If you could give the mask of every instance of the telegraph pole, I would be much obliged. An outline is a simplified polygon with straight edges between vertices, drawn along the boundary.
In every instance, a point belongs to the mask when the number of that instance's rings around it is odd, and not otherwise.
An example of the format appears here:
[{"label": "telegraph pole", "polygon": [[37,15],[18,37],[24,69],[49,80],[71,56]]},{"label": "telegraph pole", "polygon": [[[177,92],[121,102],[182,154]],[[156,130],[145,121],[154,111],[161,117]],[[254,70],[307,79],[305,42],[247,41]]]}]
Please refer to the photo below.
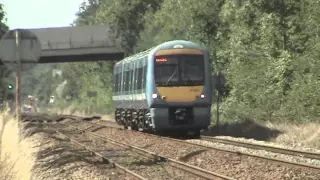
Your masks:
[{"label": "telegraph pole", "polygon": [[19,31],[17,30],[15,31],[16,49],[16,60],[17,64],[16,68],[16,117],[19,122],[21,119],[21,99],[20,95],[21,91],[20,92],[21,84],[21,67],[20,50],[20,38]]},{"label": "telegraph pole", "polygon": [[21,71],[28,69],[28,64],[31,65],[29,68],[32,68],[38,61],[41,55],[41,45],[39,40],[35,34],[29,30],[21,29],[17,29],[15,30],[11,30],[7,31],[5,35],[2,38],[0,42],[0,58],[4,65],[9,69],[16,71],[16,89],[15,104],[16,119],[21,121]]}]

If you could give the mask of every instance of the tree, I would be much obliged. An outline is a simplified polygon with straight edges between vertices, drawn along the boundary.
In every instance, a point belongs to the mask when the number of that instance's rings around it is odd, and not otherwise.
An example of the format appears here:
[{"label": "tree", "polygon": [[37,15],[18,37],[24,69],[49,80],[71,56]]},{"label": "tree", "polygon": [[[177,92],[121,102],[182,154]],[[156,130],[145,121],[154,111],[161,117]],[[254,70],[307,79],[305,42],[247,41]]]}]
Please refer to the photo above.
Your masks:
[{"label": "tree", "polygon": [[[222,104],[222,114],[225,120],[253,119],[261,121],[278,120],[315,120],[320,112],[319,87],[319,67],[320,45],[318,41],[320,29],[319,5],[310,0],[303,1],[285,0],[204,0],[200,1],[190,0],[135,0],[131,1],[119,0],[115,1],[107,0],[91,0],[87,3],[82,4],[74,25],[109,24],[121,39],[127,56],[150,48],[166,41],[177,39],[183,39],[193,41],[202,45],[210,51],[214,73],[220,72],[226,76],[229,94],[225,94]],[[64,91],[65,96],[72,94],[76,97],[79,106],[86,104],[97,109],[106,109],[111,107],[111,96],[112,70],[113,62],[95,62],[93,63],[72,63],[61,66],[64,76],[68,83]],[[86,95],[87,90],[94,90],[103,96],[98,95],[105,103],[98,102]]]},{"label": "tree", "polygon": [[74,22],[74,25],[90,25],[95,24],[96,21],[95,16],[96,18],[96,13],[97,11],[100,6],[100,0],[87,0],[89,1],[84,1],[80,6],[79,10],[76,14],[77,18]]},{"label": "tree", "polygon": [[[113,62],[83,62],[79,63],[65,63],[58,66],[62,70],[63,80],[61,81],[67,81],[67,83],[63,89],[61,99],[59,103],[60,106],[66,106],[71,105],[79,110],[84,110],[88,113],[97,112],[110,112],[112,109],[111,98],[112,90],[112,86],[109,85],[112,84],[112,72]],[[100,1],[92,0],[87,3],[83,3],[80,7],[79,11],[77,14],[77,18],[74,22],[74,26],[90,25],[97,24],[99,20],[95,19],[97,11],[101,7]],[[87,96],[87,91],[93,91],[97,92],[97,97],[91,98]]]},{"label": "tree", "polygon": [[[12,71],[8,70],[5,66],[0,66],[0,88],[1,86],[0,93],[0,98],[5,99],[4,96],[7,90],[7,85],[5,81],[4,83],[4,78],[9,76],[11,72]],[[5,23],[6,19],[5,18],[5,13],[3,4],[0,3],[0,40],[4,34],[5,34],[8,29],[8,27]]]},{"label": "tree", "polygon": [[105,0],[101,1],[101,8],[98,9],[96,18],[98,23],[109,24],[113,27],[114,31],[121,37],[122,41],[122,46],[127,54],[128,55],[134,53],[134,48],[139,40],[140,34],[144,29],[145,22],[144,15],[149,12],[153,12],[160,8],[160,6],[163,0],[136,0],[132,1],[122,0],[113,1],[109,0]]},{"label": "tree", "polygon": [[5,22],[6,20],[5,16],[6,14],[4,10],[4,8],[3,4],[0,3],[0,37],[2,37],[8,29],[8,27]]}]

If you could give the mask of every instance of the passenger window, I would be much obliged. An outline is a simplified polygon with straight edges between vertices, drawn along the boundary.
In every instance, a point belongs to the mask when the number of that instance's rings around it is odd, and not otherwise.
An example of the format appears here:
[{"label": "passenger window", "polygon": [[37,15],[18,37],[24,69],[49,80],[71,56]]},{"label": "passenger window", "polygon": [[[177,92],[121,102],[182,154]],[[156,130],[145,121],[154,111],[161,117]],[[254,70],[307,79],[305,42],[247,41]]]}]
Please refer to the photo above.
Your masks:
[{"label": "passenger window", "polygon": [[133,69],[132,69],[128,72],[130,73],[129,78],[129,91],[130,93],[128,94],[132,94],[132,83],[133,85],[132,80]]},{"label": "passenger window", "polygon": [[143,61],[143,69],[142,84],[142,88],[141,86],[142,92],[145,92],[146,79],[147,71],[147,58],[144,58]]},{"label": "passenger window", "polygon": [[138,64],[136,61],[135,65],[134,74],[134,90],[136,95],[138,88],[137,90],[138,82],[137,84],[138,78],[138,71],[137,66],[138,68]]}]

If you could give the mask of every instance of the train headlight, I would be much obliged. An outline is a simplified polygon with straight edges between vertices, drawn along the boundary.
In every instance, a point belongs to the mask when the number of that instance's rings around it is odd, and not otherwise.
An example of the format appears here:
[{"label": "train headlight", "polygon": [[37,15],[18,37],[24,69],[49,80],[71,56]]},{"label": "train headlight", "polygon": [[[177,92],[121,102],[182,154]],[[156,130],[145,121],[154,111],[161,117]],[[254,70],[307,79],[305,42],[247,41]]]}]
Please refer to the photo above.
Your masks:
[{"label": "train headlight", "polygon": [[206,97],[204,96],[206,95],[202,94],[201,93],[200,98],[204,99]]},{"label": "train headlight", "polygon": [[159,96],[155,93],[153,93],[152,96],[153,99],[155,99]]}]

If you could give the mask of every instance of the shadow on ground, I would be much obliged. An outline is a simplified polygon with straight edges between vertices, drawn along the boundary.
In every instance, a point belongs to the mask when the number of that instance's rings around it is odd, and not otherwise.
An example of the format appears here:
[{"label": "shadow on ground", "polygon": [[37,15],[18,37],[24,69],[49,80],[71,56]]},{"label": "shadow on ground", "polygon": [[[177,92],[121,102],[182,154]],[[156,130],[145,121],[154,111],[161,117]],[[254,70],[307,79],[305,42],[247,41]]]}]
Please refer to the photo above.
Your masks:
[{"label": "shadow on ground", "polygon": [[202,135],[211,136],[227,136],[238,137],[249,138],[257,140],[267,141],[280,135],[282,132],[276,129],[272,129],[262,125],[258,124],[252,120],[247,119],[240,122],[219,124],[219,125],[217,130],[217,125],[214,126],[203,132]]},{"label": "shadow on ground", "polygon": [[182,161],[186,162],[193,157],[205,152],[209,150],[207,149],[200,149],[202,150],[198,150],[187,154],[181,157],[179,157],[179,160]]}]

